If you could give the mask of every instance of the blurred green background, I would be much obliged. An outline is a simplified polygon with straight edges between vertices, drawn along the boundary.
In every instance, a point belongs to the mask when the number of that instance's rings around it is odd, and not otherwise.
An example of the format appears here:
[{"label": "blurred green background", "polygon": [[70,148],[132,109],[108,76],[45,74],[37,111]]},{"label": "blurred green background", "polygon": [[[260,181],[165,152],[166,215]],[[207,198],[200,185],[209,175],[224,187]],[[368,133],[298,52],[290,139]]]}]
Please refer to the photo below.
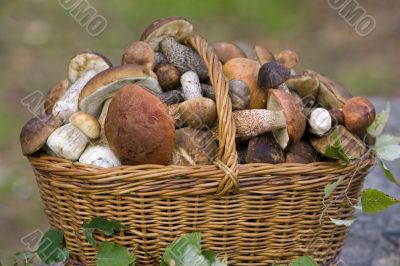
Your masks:
[{"label": "blurred green background", "polygon": [[361,37],[339,16],[338,12],[328,5],[328,1],[250,0],[187,0],[175,1],[167,0],[87,1],[109,22],[106,29],[99,37],[91,37],[59,3],[69,1],[27,0],[1,0],[0,11],[0,83],[0,260],[8,261],[14,252],[25,249],[19,241],[23,236],[37,229],[44,229],[48,227],[42,209],[34,177],[27,160],[20,153],[18,139],[20,129],[32,115],[21,105],[21,99],[38,89],[44,93],[54,84],[65,77],[69,59],[76,54],[88,48],[102,53],[110,58],[114,64],[118,64],[123,50],[127,44],[138,39],[146,26],[154,20],[164,16],[179,15],[186,17],[195,25],[195,30],[211,42],[220,41],[237,41],[266,46],[275,52],[285,49],[292,49],[300,53],[301,63],[298,67],[299,72],[306,68],[311,68],[327,74],[344,85],[354,94],[385,96],[400,96],[398,81],[400,58],[400,18],[398,14],[400,7],[399,1],[393,0],[372,1],[372,0],[358,1],[365,10],[377,20],[377,27],[368,37]]}]

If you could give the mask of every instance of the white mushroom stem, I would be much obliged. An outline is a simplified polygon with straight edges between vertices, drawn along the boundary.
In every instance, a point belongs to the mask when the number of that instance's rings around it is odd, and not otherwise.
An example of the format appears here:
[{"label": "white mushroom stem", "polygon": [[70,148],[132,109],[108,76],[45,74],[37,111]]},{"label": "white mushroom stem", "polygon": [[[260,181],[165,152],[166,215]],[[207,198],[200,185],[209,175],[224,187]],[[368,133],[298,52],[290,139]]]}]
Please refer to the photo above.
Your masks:
[{"label": "white mushroom stem", "polygon": [[55,130],[49,137],[46,143],[48,147],[56,156],[72,161],[78,160],[80,156],[89,142],[89,138],[77,128],[70,123]]},{"label": "white mushroom stem", "polygon": [[97,72],[91,70],[86,73],[74,83],[70,86],[66,92],[55,104],[52,111],[53,115],[62,119],[65,124],[68,121],[70,116],[74,113],[78,111],[78,102],[80,93],[89,80],[97,74]]},{"label": "white mushroom stem", "polygon": [[244,139],[248,139],[262,134],[268,132],[278,129],[282,128],[286,128],[286,122],[285,117],[282,111],[272,111],[264,109],[253,109],[249,110],[242,110],[233,112],[233,116],[235,120],[236,126],[236,133],[238,138]]},{"label": "white mushroom stem", "polygon": [[117,166],[122,165],[120,161],[109,147],[104,145],[90,144],[89,145],[82,154],[79,159],[79,163],[89,164],[102,168],[108,168]]},{"label": "white mushroom stem", "polygon": [[332,125],[332,119],[330,114],[329,111],[323,108],[316,108],[314,109],[305,109],[305,113],[308,118],[307,122],[308,124],[308,131],[313,134],[318,136],[322,136],[325,134],[331,129]]},{"label": "white mushroom stem", "polygon": [[200,81],[198,75],[193,71],[188,71],[181,76],[181,82],[183,94],[185,100],[189,100],[195,98],[202,97],[202,91]]}]

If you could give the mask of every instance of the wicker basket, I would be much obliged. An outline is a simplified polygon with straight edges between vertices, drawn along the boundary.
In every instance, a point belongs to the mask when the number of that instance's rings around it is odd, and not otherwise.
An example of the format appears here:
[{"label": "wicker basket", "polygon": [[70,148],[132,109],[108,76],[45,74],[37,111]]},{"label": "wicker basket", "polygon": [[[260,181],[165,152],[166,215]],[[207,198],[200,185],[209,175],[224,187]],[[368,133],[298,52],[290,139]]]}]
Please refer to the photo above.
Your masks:
[{"label": "wicker basket", "polygon": [[[222,67],[210,46],[199,36],[193,36],[186,41],[198,51],[206,63],[212,84],[215,89],[219,119],[219,153],[214,165],[188,167],[151,165],[123,166],[110,169],[99,169],[86,165],[48,156],[30,157],[45,208],[45,212],[51,225],[64,231],[67,246],[72,257],[88,265],[95,265],[96,250],[86,240],[82,230],[82,223],[94,217],[114,218],[130,228],[108,238],[134,251],[137,257],[137,265],[158,265],[165,246],[182,234],[195,231],[202,231],[202,243],[205,248],[228,254],[229,265],[268,265],[273,262],[286,263],[291,259],[306,254],[312,255],[322,265],[337,265],[347,228],[334,225],[329,218],[350,219],[354,210],[343,195],[345,190],[348,198],[357,199],[365,176],[374,164],[374,158],[369,157],[348,166],[338,164],[321,162],[309,164],[254,164],[238,165],[235,147],[235,126],[232,118],[231,103],[228,93],[228,83],[222,73]],[[344,176],[344,180],[328,200],[323,203],[324,187]],[[97,234],[96,239],[105,240],[104,236]]]}]

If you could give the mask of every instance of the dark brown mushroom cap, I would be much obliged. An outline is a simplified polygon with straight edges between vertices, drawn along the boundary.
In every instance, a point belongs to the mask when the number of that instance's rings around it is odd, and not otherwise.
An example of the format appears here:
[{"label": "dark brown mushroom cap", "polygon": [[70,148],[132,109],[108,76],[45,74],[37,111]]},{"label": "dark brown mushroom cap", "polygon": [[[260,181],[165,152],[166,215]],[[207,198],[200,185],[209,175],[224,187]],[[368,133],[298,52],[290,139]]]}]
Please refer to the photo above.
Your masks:
[{"label": "dark brown mushroom cap", "polygon": [[167,91],[175,89],[179,86],[181,74],[178,69],[171,64],[160,64],[155,67],[154,71],[156,74],[160,85],[164,91]]},{"label": "dark brown mushroom cap", "polygon": [[262,109],[266,107],[267,99],[267,95],[266,91],[258,87],[257,80],[258,74],[260,67],[259,63],[254,60],[246,58],[234,58],[225,63],[223,67],[223,71],[225,75],[230,81],[235,80],[240,80],[246,83],[248,87],[250,95],[250,109]]},{"label": "dark brown mushroom cap", "polygon": [[305,164],[315,162],[317,159],[317,153],[309,142],[304,140],[302,140],[297,143],[289,146],[288,146],[286,154],[286,163],[298,163]]},{"label": "dark brown mushroom cap", "polygon": [[329,110],[331,109],[342,108],[345,102],[352,97],[351,93],[342,86],[336,82],[326,76],[316,72],[312,70],[305,70],[303,75],[308,75],[317,78],[320,82],[319,91],[318,89],[317,101],[325,108]]},{"label": "dark brown mushroom cap", "polygon": [[269,90],[268,102],[267,109],[274,111],[283,111],[285,118],[287,127],[282,129],[278,129],[273,131],[274,135],[278,142],[282,147],[286,147],[289,144],[294,144],[298,142],[302,137],[305,131],[306,127],[306,118],[303,113],[301,105],[298,104],[293,96],[283,91],[279,90]]},{"label": "dark brown mushroom cap", "polygon": [[166,105],[161,102],[159,97],[153,94],[146,89],[135,84],[131,84],[124,87],[114,96],[109,107],[105,123],[105,134],[112,150],[123,163],[128,164],[167,164],[171,157],[175,141],[175,129],[172,119],[168,113]]},{"label": "dark brown mushroom cap", "polygon": [[213,43],[212,46],[213,47],[218,58],[223,64],[230,60],[230,59],[237,58],[247,58],[246,54],[244,52],[241,48],[236,45],[232,43],[223,42],[219,42],[217,43]]},{"label": "dark brown mushroom cap", "polygon": [[373,122],[375,120],[376,114],[375,108],[371,102],[365,98],[361,97],[353,97],[347,101],[344,105],[342,110],[343,114],[344,122],[345,127],[351,132],[355,133],[359,133],[364,130],[368,128]]},{"label": "dark brown mushroom cap", "polygon": [[67,79],[63,79],[65,80],[62,80],[53,87],[50,89],[45,98],[44,103],[44,110],[46,114],[51,114],[55,103],[63,96],[69,87],[69,80]]},{"label": "dark brown mushroom cap", "polygon": [[265,89],[276,88],[290,78],[290,71],[287,67],[280,63],[275,61],[274,61],[267,63],[262,66],[259,71],[258,78],[258,86],[261,88]]},{"label": "dark brown mushroom cap", "polygon": [[36,152],[42,148],[45,144],[48,138],[54,130],[61,126],[62,120],[56,117],[51,114],[41,114],[34,117],[26,123],[22,130],[20,134],[20,142],[22,151],[24,155],[30,155]]},{"label": "dark brown mushroom cap", "polygon": [[264,163],[277,164],[285,162],[285,156],[284,151],[281,147],[276,141],[272,135],[267,133],[256,137],[252,138],[249,143],[247,152],[246,163]]},{"label": "dark brown mushroom cap", "polygon": [[159,44],[164,38],[169,37],[174,37],[178,41],[182,41],[192,34],[193,30],[193,25],[184,18],[175,16],[176,17],[168,17],[160,19],[154,22],[146,28],[141,37],[140,41],[148,42],[154,51],[159,51]]}]

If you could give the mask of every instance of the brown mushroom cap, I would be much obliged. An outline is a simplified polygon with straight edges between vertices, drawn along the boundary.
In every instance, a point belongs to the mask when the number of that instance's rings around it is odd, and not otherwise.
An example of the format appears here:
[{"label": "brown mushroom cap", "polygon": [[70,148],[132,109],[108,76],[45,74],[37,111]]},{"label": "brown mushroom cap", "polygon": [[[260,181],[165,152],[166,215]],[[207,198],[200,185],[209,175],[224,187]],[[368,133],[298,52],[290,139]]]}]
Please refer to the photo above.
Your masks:
[{"label": "brown mushroom cap", "polygon": [[175,142],[175,130],[173,122],[167,111],[166,105],[162,103],[158,97],[142,87],[135,84],[130,84],[121,89],[113,98],[109,107],[105,123],[105,134],[112,150],[123,163],[128,164],[167,164],[171,157]]},{"label": "brown mushroom cap", "polygon": [[[361,139],[354,134],[349,131],[342,125],[337,125],[331,132],[337,132],[338,137],[341,143],[341,146],[346,156],[350,159],[358,159],[365,154],[366,150],[365,145]],[[310,142],[317,151],[323,155],[325,154],[326,150],[329,145],[335,145],[336,141],[332,136],[332,134],[329,134],[319,138],[314,138],[310,139]],[[335,158],[338,159],[340,158]]]},{"label": "brown mushroom cap", "polygon": [[263,89],[266,89],[275,88],[282,84],[287,80],[289,79],[290,75],[290,71],[287,67],[280,63],[275,61],[271,61],[271,62],[265,64],[260,68],[258,76],[258,86]]},{"label": "brown mushroom cap", "polygon": [[312,70],[306,70],[303,75],[308,75],[316,78],[320,81],[319,92],[318,90],[317,100],[324,108],[328,109],[332,109],[341,108],[348,99],[353,98],[349,91],[331,79],[323,75]]},{"label": "brown mushroom cap", "polygon": [[246,58],[234,58],[225,63],[223,67],[223,71],[226,77],[230,80],[240,80],[246,83],[248,87],[250,95],[250,109],[262,109],[266,107],[267,99],[267,93],[258,86],[257,82],[258,78],[258,74],[260,67],[259,63],[253,60]]},{"label": "brown mushroom cap", "polygon": [[277,61],[283,64],[290,69],[294,68],[298,63],[300,61],[299,56],[296,52],[289,50],[283,50],[277,55],[275,57]]},{"label": "brown mushroom cap", "polygon": [[275,61],[275,57],[273,53],[269,50],[266,48],[259,46],[254,46],[254,53],[257,59],[261,65],[263,65],[270,62]]},{"label": "brown mushroom cap", "polygon": [[207,130],[203,130],[195,129],[187,127],[188,128],[183,128],[176,131],[176,135],[175,146],[170,164],[175,165],[207,165],[212,163],[217,155],[218,147],[216,143],[216,139],[212,136],[211,132]]},{"label": "brown mushroom cap", "polygon": [[318,79],[314,77],[302,75],[297,75],[299,76],[293,76],[291,77],[286,81],[285,82],[289,89],[293,90],[294,91],[303,98],[314,99],[317,97],[319,88],[319,83],[320,83]]},{"label": "brown mushroom cap", "polygon": [[156,66],[154,70],[158,78],[159,83],[163,90],[167,91],[175,89],[179,86],[181,74],[179,70],[171,64],[160,64]]},{"label": "brown mushroom cap", "polygon": [[272,135],[267,133],[256,137],[251,139],[248,145],[247,157],[246,158],[246,163],[264,163],[277,164],[285,162],[285,156],[284,151],[281,147],[276,141]]},{"label": "brown mushroom cap", "polygon": [[151,25],[146,28],[141,37],[140,40],[148,43],[154,51],[159,51],[159,44],[164,38],[169,37],[175,37],[177,41],[183,41],[192,34],[193,30],[193,25],[184,18],[182,17],[167,17],[153,22]]},{"label": "brown mushroom cap", "polygon": [[86,72],[93,70],[98,73],[112,67],[112,62],[103,55],[99,53],[95,52],[84,52],[77,55],[70,60],[68,68],[68,77],[70,82],[73,83],[83,76]]},{"label": "brown mushroom cap", "polygon": [[70,84],[68,79],[63,79],[65,80],[62,80],[53,87],[50,89],[45,98],[44,103],[44,110],[46,114],[51,114],[54,106],[57,101],[64,95],[68,88]]},{"label": "brown mushroom cap", "polygon": [[288,146],[286,154],[286,163],[298,163],[305,164],[314,162],[317,160],[317,156],[316,152],[312,146],[308,141],[301,140],[298,143]]},{"label": "brown mushroom cap", "polygon": [[376,113],[375,109],[373,105],[370,101],[365,98],[361,97],[353,97],[347,101],[344,105],[342,110],[343,114],[344,122],[345,127],[352,133],[359,133],[368,128],[372,124],[375,119]]},{"label": "brown mushroom cap", "polygon": [[97,117],[105,100],[111,97],[124,86],[131,83],[136,83],[149,89],[156,93],[162,93],[161,88],[160,88],[155,74],[147,69],[146,67],[134,64],[127,64],[125,65],[119,66],[108,69],[94,76],[84,87],[79,96],[79,106],[80,110]]},{"label": "brown mushroom cap", "polygon": [[213,43],[212,46],[214,49],[217,56],[222,63],[223,64],[230,60],[234,58],[247,58],[247,57],[243,50],[235,44],[226,42],[220,42],[216,43]]},{"label": "brown mushroom cap", "polygon": [[155,61],[155,54],[154,52],[148,43],[140,41],[136,42],[134,42],[129,45],[125,50],[125,52],[122,57],[122,64],[136,64],[145,66],[150,70],[154,69]]},{"label": "brown mushroom cap", "polygon": [[186,125],[190,127],[197,128],[201,128],[206,127],[211,128],[215,123],[217,119],[217,112],[216,105],[214,101],[208,98],[203,97],[193,98],[194,99],[187,100],[179,104],[178,111],[180,116],[180,120]]},{"label": "brown mushroom cap", "polygon": [[57,128],[61,126],[62,120],[56,117],[51,114],[41,114],[34,117],[26,123],[22,130],[20,134],[20,142],[22,151],[24,155],[30,155],[36,152],[42,148],[45,144],[48,138]]},{"label": "brown mushroom cap", "polygon": [[69,118],[69,122],[77,128],[88,137],[91,139],[95,139],[99,138],[100,134],[101,128],[99,121],[94,117],[88,113],[82,112],[81,113],[80,111],[75,113]]},{"label": "brown mushroom cap", "polygon": [[285,92],[278,90],[270,90],[269,92],[267,109],[274,111],[282,111],[285,117],[286,123],[286,128],[277,129],[273,131],[273,133],[277,141],[281,146],[281,147],[286,148],[288,144],[294,144],[298,142],[304,134],[306,127],[306,118],[300,105],[296,103],[296,101],[293,96]]}]

